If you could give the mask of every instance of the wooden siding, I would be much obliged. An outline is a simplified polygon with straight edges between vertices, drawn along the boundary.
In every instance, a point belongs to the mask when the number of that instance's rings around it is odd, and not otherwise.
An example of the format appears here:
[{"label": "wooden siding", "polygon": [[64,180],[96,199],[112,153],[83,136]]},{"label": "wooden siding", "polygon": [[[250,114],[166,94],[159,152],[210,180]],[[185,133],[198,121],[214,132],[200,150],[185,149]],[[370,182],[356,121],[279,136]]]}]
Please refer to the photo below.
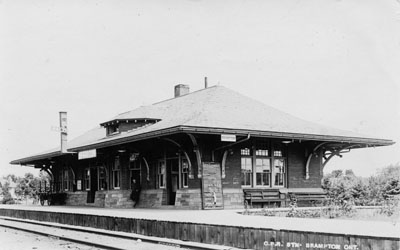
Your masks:
[{"label": "wooden siding", "polygon": [[[281,230],[237,226],[215,225],[194,223],[128,218],[82,214],[66,213],[43,211],[13,210],[15,209],[0,209],[0,215],[11,217],[80,226],[117,231],[130,232],[148,236],[152,236],[182,240],[250,249],[278,249],[282,250],[295,249],[346,249],[369,250],[396,250],[400,248],[400,239],[391,237],[379,237],[324,233],[303,231]],[[331,248],[322,246],[330,244]]]}]

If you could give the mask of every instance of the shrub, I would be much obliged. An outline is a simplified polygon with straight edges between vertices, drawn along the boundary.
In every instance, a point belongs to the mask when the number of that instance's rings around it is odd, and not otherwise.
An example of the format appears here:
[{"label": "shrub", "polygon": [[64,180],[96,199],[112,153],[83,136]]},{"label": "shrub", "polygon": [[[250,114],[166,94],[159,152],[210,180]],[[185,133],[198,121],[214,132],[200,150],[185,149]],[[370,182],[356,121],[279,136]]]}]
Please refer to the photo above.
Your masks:
[{"label": "shrub", "polygon": [[15,204],[16,203],[14,199],[10,196],[11,197],[6,197],[2,200],[2,204]]},{"label": "shrub", "polygon": [[383,214],[390,217],[393,216],[397,216],[399,215],[400,207],[400,201],[399,203],[400,197],[398,196],[388,196],[385,201],[379,212],[381,214]]}]

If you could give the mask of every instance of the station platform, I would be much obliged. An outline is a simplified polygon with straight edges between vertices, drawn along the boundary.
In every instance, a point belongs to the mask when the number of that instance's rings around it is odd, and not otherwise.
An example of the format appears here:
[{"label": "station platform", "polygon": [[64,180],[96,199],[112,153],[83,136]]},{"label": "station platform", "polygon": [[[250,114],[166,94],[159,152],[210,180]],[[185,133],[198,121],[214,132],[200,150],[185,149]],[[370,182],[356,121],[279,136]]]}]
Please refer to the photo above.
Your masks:
[{"label": "station platform", "polygon": [[[314,219],[258,216],[242,215],[243,210],[196,210],[156,209],[126,209],[61,206],[17,205],[0,205],[0,215],[4,216],[23,217],[27,219],[35,219],[46,220],[46,218],[57,221],[57,216],[61,216],[64,223],[76,224],[80,222],[78,218],[89,218],[81,216],[90,216],[99,222],[104,218],[118,220],[119,229],[164,237],[168,237],[168,228],[177,231],[173,237],[180,237],[184,234],[183,240],[189,240],[202,241],[206,243],[225,245],[227,243],[233,247],[257,249],[265,249],[266,246],[288,245],[291,243],[301,245],[315,246],[309,244],[333,244],[340,245],[342,249],[351,249],[350,245],[355,249],[379,249],[368,247],[376,245],[400,246],[400,221],[371,221],[336,219]],[[233,237],[236,232],[238,240],[226,239]],[[75,220],[64,218],[69,216],[76,216]],[[164,222],[162,231],[158,228]],[[248,241],[242,244],[239,240]],[[140,227],[139,223],[147,225]],[[190,237],[191,233],[197,236]],[[206,234],[218,234],[209,236]],[[207,242],[209,237],[211,242]]]}]

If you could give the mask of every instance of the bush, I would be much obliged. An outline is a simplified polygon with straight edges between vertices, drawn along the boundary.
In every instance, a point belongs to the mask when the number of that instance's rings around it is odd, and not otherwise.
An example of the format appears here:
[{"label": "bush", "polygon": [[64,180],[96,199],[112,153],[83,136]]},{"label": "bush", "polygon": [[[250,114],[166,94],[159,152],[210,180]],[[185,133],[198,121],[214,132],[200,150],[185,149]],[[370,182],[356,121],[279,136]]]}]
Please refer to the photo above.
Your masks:
[{"label": "bush", "polygon": [[389,196],[385,201],[379,212],[381,214],[383,214],[390,217],[393,216],[397,216],[399,215],[400,207],[400,197],[398,196]]},{"label": "bush", "polygon": [[2,204],[15,204],[16,203],[14,199],[11,197],[6,197],[2,200]]},{"label": "bush", "polygon": [[335,170],[331,173],[325,175],[322,181],[322,188],[326,191],[329,198],[341,204],[344,200],[348,204],[352,204],[358,206],[383,205],[386,203],[387,197],[400,195],[400,164],[392,165],[382,169],[376,175],[366,178],[355,176],[352,171],[347,170],[344,174],[342,170]]}]

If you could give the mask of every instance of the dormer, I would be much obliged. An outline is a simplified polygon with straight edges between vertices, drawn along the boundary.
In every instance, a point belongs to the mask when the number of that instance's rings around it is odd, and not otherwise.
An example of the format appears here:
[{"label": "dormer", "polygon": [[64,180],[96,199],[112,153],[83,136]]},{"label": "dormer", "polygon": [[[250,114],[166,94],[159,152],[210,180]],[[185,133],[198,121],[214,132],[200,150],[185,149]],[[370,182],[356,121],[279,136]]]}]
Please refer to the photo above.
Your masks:
[{"label": "dormer", "polygon": [[116,119],[102,123],[100,125],[106,128],[106,135],[109,136],[115,135],[124,132],[136,129],[144,126],[148,126],[158,122],[162,120],[161,119],[151,118],[137,118],[133,119]]}]

